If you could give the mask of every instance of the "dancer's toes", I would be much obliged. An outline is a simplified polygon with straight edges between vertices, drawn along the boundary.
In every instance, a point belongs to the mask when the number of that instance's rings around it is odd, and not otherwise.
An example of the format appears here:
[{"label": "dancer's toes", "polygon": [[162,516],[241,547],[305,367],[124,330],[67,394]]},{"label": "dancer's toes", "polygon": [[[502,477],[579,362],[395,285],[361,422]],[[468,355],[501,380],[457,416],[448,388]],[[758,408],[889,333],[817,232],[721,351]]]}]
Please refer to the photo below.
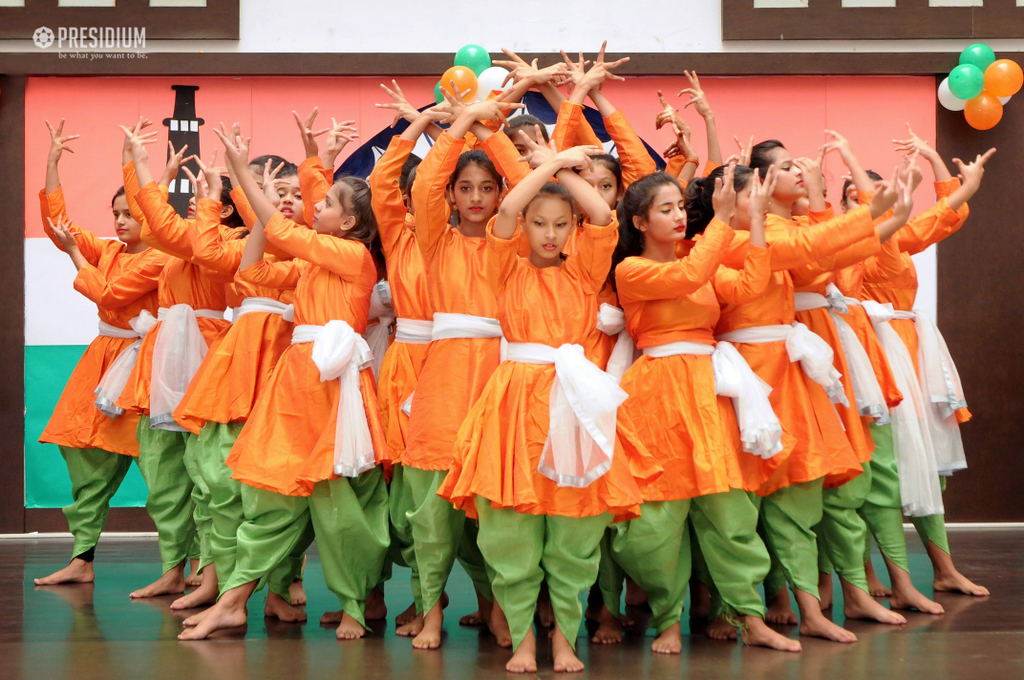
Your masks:
[{"label": "dancer's toes", "polygon": [[990,595],[990,591],[986,588],[974,583],[957,571],[953,571],[951,574],[942,576],[936,575],[933,586],[935,591],[940,592],[958,592],[964,594],[978,597],[982,597]]},{"label": "dancer's toes", "polygon": [[68,566],[49,575],[41,578],[34,579],[34,584],[38,586],[57,585],[71,583],[93,583],[95,578],[94,574],[93,563],[79,558],[74,558]]},{"label": "dancer's toes", "polygon": [[413,620],[416,616],[416,607],[415,602],[410,604],[406,610],[396,616],[395,621],[395,625],[398,627],[403,626]]},{"label": "dancer's toes", "polygon": [[307,604],[307,597],[304,588],[304,584],[302,579],[296,579],[289,587],[289,599],[292,605],[297,606],[301,606]]},{"label": "dancer's toes", "polygon": [[143,588],[132,592],[129,598],[136,599],[154,597],[183,593],[185,589],[185,580],[180,566],[169,570],[162,575],[158,580]]},{"label": "dancer's toes", "polygon": [[724,617],[719,616],[707,626],[707,634],[709,638],[717,640],[736,640],[738,636],[736,627]]},{"label": "dancer's toes", "polygon": [[536,639],[531,629],[525,638],[506,665],[506,671],[512,673],[537,673],[536,652]]},{"label": "dancer's toes", "polygon": [[591,641],[598,644],[620,644],[623,638],[623,633],[620,621],[608,610],[606,606],[602,605],[598,616],[599,626]]},{"label": "dancer's toes", "polygon": [[340,640],[350,640],[362,638],[367,630],[355,619],[346,612],[343,614],[341,622],[336,630],[336,638]]},{"label": "dancer's toes", "polygon": [[553,630],[552,643],[552,650],[554,661],[554,668],[555,672],[567,672],[574,673],[583,671],[585,666],[576,655],[573,648],[562,633],[559,627],[556,625]]},{"label": "dancer's toes", "polygon": [[302,609],[291,604],[278,594],[270,590],[264,611],[265,617],[275,618],[283,622],[302,622],[307,620],[307,613]]},{"label": "dancer's toes", "polygon": [[742,633],[743,642],[749,646],[758,646],[788,652],[801,652],[801,643],[784,636],[768,627],[760,617],[745,616],[745,627]]},{"label": "dancer's toes", "polygon": [[680,625],[681,623],[677,622],[658,635],[651,646],[652,652],[662,654],[681,654],[682,644]]}]

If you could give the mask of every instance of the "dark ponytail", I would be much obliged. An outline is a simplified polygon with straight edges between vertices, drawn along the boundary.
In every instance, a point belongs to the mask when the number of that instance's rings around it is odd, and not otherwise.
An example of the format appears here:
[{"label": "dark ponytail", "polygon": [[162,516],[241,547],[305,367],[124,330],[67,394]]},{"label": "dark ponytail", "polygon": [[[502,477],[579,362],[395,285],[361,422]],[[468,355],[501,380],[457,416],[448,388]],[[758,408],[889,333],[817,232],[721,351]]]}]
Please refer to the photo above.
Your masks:
[{"label": "dark ponytail", "polygon": [[[695,236],[704,232],[714,217],[715,212],[713,202],[716,179],[723,178],[725,168],[720,166],[713,171],[706,177],[693,179],[687,187],[685,201],[685,208],[687,215],[687,225],[686,238],[691,239]],[[753,175],[751,168],[737,165],[734,172],[733,189],[738,193],[747,187]]]},{"label": "dark ponytail", "polygon": [[658,191],[662,186],[673,185],[683,191],[678,181],[663,171],[644,176],[629,186],[619,204],[617,211],[619,239],[612,258],[612,265],[607,282],[616,290],[615,271],[618,265],[626,258],[641,255],[644,249],[644,235],[634,224],[634,217],[646,218],[652,207]]}]

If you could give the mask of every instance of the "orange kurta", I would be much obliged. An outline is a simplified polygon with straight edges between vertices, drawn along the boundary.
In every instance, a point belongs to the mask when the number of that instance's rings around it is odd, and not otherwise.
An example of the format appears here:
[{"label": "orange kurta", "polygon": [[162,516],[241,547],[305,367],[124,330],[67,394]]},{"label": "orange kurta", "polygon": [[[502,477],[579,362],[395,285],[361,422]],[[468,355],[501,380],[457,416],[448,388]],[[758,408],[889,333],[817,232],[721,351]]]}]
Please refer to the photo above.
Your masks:
[{"label": "orange kurta", "polygon": [[[664,469],[664,474],[642,486],[644,501],[678,500],[738,489],[755,490],[768,478],[759,458],[743,452],[732,400],[716,395],[711,355],[680,355],[659,358],[643,355],[626,372],[620,385],[630,395],[619,411],[636,424],[638,437]],[[615,270],[618,295],[627,318],[627,328],[640,349],[681,341],[715,345],[713,330],[719,318],[719,305],[712,279],[735,233],[728,225],[714,220],[686,257],[667,264],[640,257],[627,257]],[[767,278],[767,260],[761,255],[761,279]]]},{"label": "orange kurta", "polygon": [[[490,500],[493,508],[513,509],[519,513],[584,517],[610,512],[616,516],[637,517],[642,497],[632,469],[643,469],[642,477],[656,476],[660,471],[647,452],[622,435],[620,423],[611,469],[585,488],[560,487],[537,470],[549,429],[549,399],[555,376],[555,366],[505,361],[495,370],[459,431],[450,472],[437,494],[452,501],[456,507],[472,513],[475,495]],[[585,226],[577,254],[568,256],[561,266],[539,269],[518,255],[518,236],[503,240],[492,234],[493,219],[488,229],[489,265],[502,329],[509,342],[530,342],[556,347],[566,344],[580,344],[587,336],[597,309],[596,293],[606,280],[617,238],[617,224],[604,227]]]},{"label": "orange kurta", "polygon": [[[286,495],[309,496],[316,483],[336,477],[333,473],[339,390],[338,380],[321,382],[319,370],[312,360],[313,343],[290,345],[283,353],[265,388],[261,392],[226,463],[234,470],[233,478],[250,486]],[[323,235],[298,225],[278,213],[265,225],[267,240],[297,259],[278,263],[265,259],[238,273],[242,279],[263,287],[294,289],[295,325],[324,325],[333,320],[344,320],[359,334],[365,330],[372,290],[376,280],[376,269],[370,251],[359,242]],[[360,371],[360,390],[377,461],[387,462],[387,452],[376,399],[376,387],[370,367]]]},{"label": "orange kurta", "polygon": [[[393,308],[398,319],[429,321],[432,315],[427,288],[426,270],[415,233],[415,222],[403,202],[398,182],[402,167],[416,144],[395,135],[368,179],[371,188],[372,202],[387,266]],[[396,341],[389,348],[381,366],[378,383],[378,399],[383,427],[392,459],[395,463],[402,461],[408,436],[409,418],[401,407],[415,391],[429,344],[414,344]]]},{"label": "orange kurta", "polygon": [[[753,371],[773,388],[769,399],[784,431],[791,437],[782,443],[792,449],[786,461],[758,491],[758,495],[767,495],[784,487],[829,476],[836,482],[849,480],[861,473],[861,465],[843,429],[843,425],[823,388],[805,375],[799,364],[790,361],[784,342],[765,343],[734,343]],[[875,229],[866,207],[850,213],[851,219],[841,229],[828,222],[797,230],[786,226],[766,227],[772,274],[765,292],[759,297],[740,303],[724,302],[715,329],[716,336],[744,328],[773,325],[791,325],[795,319],[794,288],[789,270],[817,261],[871,235]],[[749,233],[739,232],[724,263],[738,269],[749,245]]]},{"label": "orange kurta", "polygon": [[[94,406],[96,386],[116,358],[136,340],[132,338],[114,338],[101,335],[91,342],[72,373],[48,423],[40,437],[41,442],[76,448],[95,448],[130,456],[138,456],[138,442],[135,436],[138,414],[126,413],[115,419],[107,417]],[[151,249],[135,254],[125,252],[126,246],[119,241],[102,239],[72,223],[70,230],[74,233],[81,253],[88,264],[79,270],[74,281],[75,289],[97,305],[99,321],[129,331],[129,321],[144,310],[157,314],[157,281],[167,260],[166,255]],[[62,188],[58,188],[50,195],[39,193],[44,230],[57,247],[61,248],[47,222],[48,217],[57,225],[66,212]]]},{"label": "orange kurta", "polygon": [[[494,293],[488,283],[486,259],[487,239],[466,237],[449,224],[449,210],[445,197],[445,189],[466,142],[443,133],[419,166],[413,188],[417,239],[427,271],[427,287],[432,312],[459,313],[496,319],[497,307]],[[454,338],[435,341],[429,345],[412,403],[406,452],[402,464],[425,470],[448,470],[452,460],[452,449],[459,427],[499,363],[499,338]]]},{"label": "orange kurta", "polygon": [[[969,215],[969,209],[966,203],[955,212],[949,207],[947,198],[959,185],[959,180],[953,179],[944,182],[936,182],[935,187],[940,201],[931,209],[911,220],[892,237],[898,245],[903,266],[902,271],[898,276],[882,281],[865,281],[860,299],[870,299],[882,303],[891,303],[894,309],[900,311],[912,311],[919,285],[915,267],[911,256],[957,232]],[[918,373],[918,339],[913,320],[895,319],[889,323],[906,344]],[[970,419],[970,413],[966,407],[956,412],[958,422],[963,423]]]},{"label": "orange kurta", "polygon": [[[656,171],[657,167],[643,143],[620,109],[611,115],[603,118],[606,131],[615,145],[622,172],[622,191],[637,180]],[[565,101],[559,111],[559,126],[556,130],[556,145],[559,150],[583,144],[603,145],[597,138],[583,116],[583,107]]]},{"label": "orange kurta", "polygon": [[[222,339],[206,356],[174,414],[175,421],[196,434],[207,420],[218,423],[243,422],[248,418],[258,395],[269,381],[270,376],[280,357],[290,344],[292,325],[280,314],[256,311],[247,313],[233,323]],[[231,304],[237,309],[243,300],[250,297],[270,298],[287,304],[291,302],[291,291],[255,285],[236,276],[246,241],[236,230],[219,225],[221,202],[202,198],[197,205],[194,229],[191,234],[193,261],[223,275],[235,277],[228,291]]]},{"label": "orange kurta", "polygon": [[[874,449],[869,427],[871,419],[860,415],[846,358],[837,329],[828,309],[818,308],[796,312],[796,320],[804,324],[828,343],[834,352],[834,366],[840,374],[848,405],[836,404],[835,407],[843,421],[850,442],[861,464],[868,462]],[[833,253],[822,261],[809,263],[790,270],[796,292],[810,292],[824,295],[828,284],[834,278],[833,269],[845,266],[836,264],[839,260],[839,253]],[[877,231],[873,229],[866,237],[840,251],[854,262],[877,252],[880,247]],[[789,219],[769,213],[766,222],[766,232],[790,229],[805,229],[811,226],[801,220]],[[833,224],[835,229],[844,229],[851,220],[849,214],[833,218],[830,210],[826,217],[815,220],[815,214],[811,215],[811,223]],[[831,479],[826,482],[831,487]],[[856,255],[849,253],[859,251]]]},{"label": "orange kurta", "polygon": [[[189,235],[189,221],[177,216],[155,182],[138,189],[133,165],[125,166],[125,186],[130,206],[137,201],[137,208],[145,220],[142,233],[144,241],[173,256],[162,270],[158,287],[159,308],[168,308],[178,304],[186,304],[195,309],[222,311],[227,308],[226,282],[231,280],[191,261],[192,250]],[[143,340],[135,365],[117,405],[127,411],[149,414],[153,348],[161,325],[158,321]],[[223,336],[231,324],[226,320],[199,317],[196,322],[207,343],[212,348]]]}]

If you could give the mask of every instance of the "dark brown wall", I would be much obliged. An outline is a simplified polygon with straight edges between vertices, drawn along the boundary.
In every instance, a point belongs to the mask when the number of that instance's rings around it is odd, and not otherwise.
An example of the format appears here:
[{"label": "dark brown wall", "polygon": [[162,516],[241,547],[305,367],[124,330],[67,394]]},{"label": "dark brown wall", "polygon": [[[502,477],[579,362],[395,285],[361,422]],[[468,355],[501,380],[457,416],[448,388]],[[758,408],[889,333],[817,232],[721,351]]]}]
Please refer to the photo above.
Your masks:
[{"label": "dark brown wall", "polygon": [[25,77],[0,77],[0,193],[3,219],[0,223],[0,269],[4,282],[4,294],[0,296],[0,533],[15,533],[24,531],[24,220],[24,107]]},{"label": "dark brown wall", "polygon": [[966,161],[993,146],[999,150],[987,165],[982,187],[970,203],[970,216],[961,230],[938,246],[938,323],[958,368],[973,419],[961,427],[969,468],[951,477],[946,495],[947,515],[951,521],[1024,521],[1024,400],[1019,393],[1024,380],[1024,355],[1022,349],[1024,322],[1018,303],[1024,290],[1024,247],[1024,192],[1021,187],[1024,152],[1024,101],[1007,103],[1002,121],[990,131],[975,131],[966,124],[962,113],[939,108],[937,118],[937,149],[947,160],[957,156]]}]

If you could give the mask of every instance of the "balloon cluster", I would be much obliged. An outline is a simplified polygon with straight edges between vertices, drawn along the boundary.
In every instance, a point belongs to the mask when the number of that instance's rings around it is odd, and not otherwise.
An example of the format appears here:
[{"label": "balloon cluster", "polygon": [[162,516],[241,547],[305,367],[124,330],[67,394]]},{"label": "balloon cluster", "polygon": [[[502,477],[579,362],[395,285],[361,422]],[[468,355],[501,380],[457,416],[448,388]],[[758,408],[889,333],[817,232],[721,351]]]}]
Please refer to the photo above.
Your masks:
[{"label": "balloon cluster", "polygon": [[996,59],[994,51],[988,46],[979,43],[968,46],[960,55],[959,63],[939,85],[937,95],[941,106],[952,111],[964,111],[966,121],[972,127],[979,130],[990,130],[999,122],[1003,114],[1003,107],[1021,88],[1024,83],[1024,72],[1018,64],[1008,59]]},{"label": "balloon cluster", "polygon": [[[503,68],[492,66],[489,54],[485,48],[474,44],[469,44],[459,49],[454,58],[454,65],[445,72],[435,86],[435,99],[438,104],[444,101],[442,89],[452,94],[463,95],[464,100],[469,102],[487,99],[503,90],[503,84],[510,72]],[[458,92],[452,91],[453,83]]]}]

